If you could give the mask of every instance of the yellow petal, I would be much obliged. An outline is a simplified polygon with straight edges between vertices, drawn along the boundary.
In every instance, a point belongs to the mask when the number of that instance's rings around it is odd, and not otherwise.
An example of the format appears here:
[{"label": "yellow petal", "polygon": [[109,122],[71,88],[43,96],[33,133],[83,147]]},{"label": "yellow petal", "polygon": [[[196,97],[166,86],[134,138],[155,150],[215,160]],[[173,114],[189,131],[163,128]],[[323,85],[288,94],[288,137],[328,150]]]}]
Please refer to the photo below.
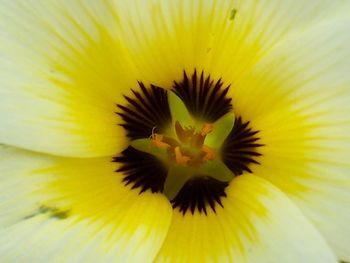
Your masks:
[{"label": "yellow petal", "polygon": [[0,222],[1,226],[0,235],[0,262],[45,262],[49,259],[54,262],[152,262],[166,235],[171,218],[172,210],[168,200],[164,196],[147,191],[139,195],[139,191],[126,186],[121,182],[123,175],[114,172],[116,164],[108,158],[84,159],[68,159],[45,156],[29,152],[1,147],[0,163],[1,198],[0,207]]},{"label": "yellow petal", "polygon": [[248,71],[260,58],[264,56],[280,41],[289,34],[303,30],[321,20],[332,16],[346,4],[340,1],[297,2],[292,0],[281,1],[227,0],[208,1],[196,0],[164,1],[151,1],[136,0],[132,1],[116,1],[116,7],[120,14],[121,36],[128,44],[130,55],[140,71],[140,79],[163,87],[171,87],[174,80],[181,80],[184,70],[191,74],[196,67],[198,71],[204,70],[205,74],[210,74],[214,79],[223,78],[224,84],[232,84],[232,89],[243,73]]},{"label": "yellow petal", "polygon": [[227,198],[222,199],[223,208],[218,206],[215,214],[211,209],[207,216],[200,212],[182,214],[179,210],[174,210],[173,218],[168,235],[157,257],[157,262],[235,262],[246,263],[257,262],[261,263],[284,262],[290,263],[301,262],[337,262],[329,247],[318,232],[288,198],[274,186],[266,181],[251,175],[242,175],[233,180],[226,190]]}]

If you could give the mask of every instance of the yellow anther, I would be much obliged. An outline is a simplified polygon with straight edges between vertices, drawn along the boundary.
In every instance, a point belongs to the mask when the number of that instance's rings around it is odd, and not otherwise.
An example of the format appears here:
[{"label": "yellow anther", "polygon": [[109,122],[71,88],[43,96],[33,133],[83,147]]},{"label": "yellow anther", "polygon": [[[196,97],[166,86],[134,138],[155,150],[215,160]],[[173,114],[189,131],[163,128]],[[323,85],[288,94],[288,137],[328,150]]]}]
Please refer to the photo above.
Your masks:
[{"label": "yellow anther", "polygon": [[154,133],[154,135],[153,133],[151,137],[152,143],[153,145],[159,148],[161,148],[166,149],[170,147],[171,146],[163,141],[164,137],[162,134],[160,134]]},{"label": "yellow anther", "polygon": [[215,150],[209,147],[204,145],[205,138],[213,129],[213,124],[208,123],[204,123],[201,130],[197,133],[194,127],[189,127],[183,128],[180,123],[181,122],[175,121],[175,128],[177,139],[161,134],[155,133],[155,128],[152,129],[152,133],[150,136],[151,144],[156,147],[160,149],[165,149],[171,160],[176,162],[176,164],[184,166],[200,166],[206,161],[210,160],[214,160],[216,156]]},{"label": "yellow anther", "polygon": [[187,165],[190,160],[190,157],[183,155],[179,146],[176,146],[174,150],[176,163],[182,165]]},{"label": "yellow anther", "polygon": [[202,128],[201,131],[201,135],[204,136],[208,135],[213,129],[213,124],[207,123],[205,123]]},{"label": "yellow anther", "polygon": [[216,154],[214,149],[213,149],[209,147],[204,145],[201,150],[207,154],[202,158],[205,160],[212,160],[214,159]]}]

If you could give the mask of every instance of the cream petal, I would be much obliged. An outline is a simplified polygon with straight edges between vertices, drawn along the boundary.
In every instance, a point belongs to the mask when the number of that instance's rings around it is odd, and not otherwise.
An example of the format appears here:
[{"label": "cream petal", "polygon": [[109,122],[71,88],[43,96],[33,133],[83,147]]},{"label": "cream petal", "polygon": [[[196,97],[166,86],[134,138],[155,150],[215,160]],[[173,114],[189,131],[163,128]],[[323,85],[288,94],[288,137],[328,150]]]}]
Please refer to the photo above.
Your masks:
[{"label": "cream petal", "polygon": [[157,257],[157,262],[223,262],[258,263],[288,262],[292,263],[299,262],[337,262],[336,258],[320,234],[293,203],[277,188],[268,182],[253,175],[242,175],[234,179],[226,190],[227,198],[222,199],[223,208],[217,206],[216,213],[211,211],[207,216],[198,212],[182,214],[179,210],[174,210],[173,218],[168,235]]},{"label": "cream petal", "polygon": [[171,1],[135,1],[79,1],[39,2],[31,3],[12,1],[3,4],[0,14],[0,58],[0,76],[2,80],[0,91],[0,142],[28,149],[61,155],[90,157],[113,154],[125,147],[124,132],[117,124],[121,122],[114,113],[116,109],[115,104],[122,101],[121,94],[138,85],[137,80],[168,87],[182,75],[183,69],[192,72],[194,67],[230,82],[251,68],[259,58],[265,54],[288,33],[297,31],[330,16],[343,7],[343,2],[323,1],[319,3],[287,1],[181,1],[175,3]]},{"label": "cream petal", "polygon": [[288,194],[320,230],[340,259],[350,261],[350,252],[348,244],[350,243],[350,202],[350,164],[349,160],[350,152],[350,76],[348,72],[350,67],[350,18],[340,15],[299,34],[290,35],[262,60],[258,62],[252,71],[244,77],[233,94],[235,105],[235,113],[250,121],[252,127],[260,131],[259,135],[264,146],[258,150],[263,155],[258,161],[262,164],[252,167],[255,174],[268,180]]},{"label": "cream petal", "polygon": [[125,49],[126,44],[118,40],[116,26],[118,18],[109,1],[60,1],[54,2],[38,1],[34,2],[8,1],[2,4],[0,12],[0,76],[1,80],[0,93],[0,142],[10,145],[48,153],[68,156],[91,157],[112,155],[124,148],[126,142],[123,129],[118,125],[121,121],[115,113],[117,109],[116,104],[121,102],[122,98],[121,94],[131,87],[137,87],[133,66]]},{"label": "cream petal", "polygon": [[[296,195],[306,198],[305,190],[310,188],[313,179],[320,177],[339,176],[339,167],[345,167],[346,172],[340,174],[348,174],[348,124],[347,90],[348,54],[345,47],[348,43],[348,25],[342,21],[322,22],[349,10],[342,7],[344,1],[305,2],[285,1],[214,1],[151,2],[137,1],[98,4],[94,2],[78,2],[30,3],[9,1],[3,4],[0,13],[0,71],[2,82],[0,89],[0,142],[49,153],[73,156],[99,156],[118,152],[124,145],[124,132],[116,125],[119,120],[114,114],[115,105],[121,98],[120,94],[135,84],[135,79],[170,87],[172,81],[182,75],[183,70],[202,69],[216,78],[223,77],[224,81],[233,84],[235,111],[261,130],[261,135],[266,144],[260,166],[255,167],[256,174],[272,181],[297,202]],[[305,202],[298,202],[304,212],[314,216],[313,220],[327,237],[340,258],[347,258],[347,253],[339,240],[347,240],[347,228],[331,228],[329,218],[321,217],[323,212],[318,207],[304,206]],[[330,162],[329,168],[316,176],[312,171],[318,171],[322,164]],[[337,211],[339,226],[343,226],[345,215]],[[15,213],[6,212],[5,222],[11,222]],[[340,180],[346,188],[348,179]],[[318,199],[310,199],[310,204],[317,203]],[[260,99],[255,105],[251,97]],[[14,210],[18,203],[7,207]],[[114,63],[112,67],[106,67],[110,61]],[[343,194],[334,200],[343,200]],[[339,239],[335,233],[344,233]],[[338,186],[331,189],[333,195]],[[303,60],[305,54],[312,55]],[[301,122],[304,129],[299,129]],[[317,169],[310,169],[313,164]]]},{"label": "cream petal", "polygon": [[122,182],[122,175],[114,172],[116,164],[108,158],[80,159],[71,159],[45,156],[25,151],[1,147],[0,162],[1,199],[0,206],[0,262],[73,262],[152,262],[164,240],[171,220],[172,209],[168,200],[162,194],[153,194],[149,191],[139,194],[138,190],[132,190]]}]

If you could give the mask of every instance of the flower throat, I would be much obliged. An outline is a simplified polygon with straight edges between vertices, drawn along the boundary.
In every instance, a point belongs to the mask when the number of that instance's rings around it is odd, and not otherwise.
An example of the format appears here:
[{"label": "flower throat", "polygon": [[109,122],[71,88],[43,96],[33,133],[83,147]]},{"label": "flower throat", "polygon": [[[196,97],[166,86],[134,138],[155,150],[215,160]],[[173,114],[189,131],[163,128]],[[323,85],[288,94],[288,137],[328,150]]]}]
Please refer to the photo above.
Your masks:
[{"label": "flower throat", "polygon": [[197,212],[206,214],[210,211],[216,212],[217,205],[223,207],[222,199],[226,196],[225,189],[233,178],[245,172],[251,172],[251,166],[258,163],[257,158],[261,155],[257,150],[262,144],[258,143],[257,131],[252,130],[249,126],[249,122],[243,122],[241,117],[235,116],[232,105],[232,99],[227,97],[230,86],[223,87],[221,80],[213,81],[210,76],[204,77],[203,71],[199,76],[195,70],[190,79],[184,71],[183,78],[180,82],[175,81],[171,90],[152,85],[148,88],[140,81],[138,90],[131,90],[131,95],[124,97],[127,102],[123,105],[117,105],[119,109],[118,114],[124,122],[120,124],[125,130],[130,142],[130,146],[112,160],[119,164],[117,171],[123,174],[123,181],[133,189],[139,189],[140,194],[148,190],[154,193],[162,193],[166,195],[174,208],[185,214],[189,211],[193,214]]}]

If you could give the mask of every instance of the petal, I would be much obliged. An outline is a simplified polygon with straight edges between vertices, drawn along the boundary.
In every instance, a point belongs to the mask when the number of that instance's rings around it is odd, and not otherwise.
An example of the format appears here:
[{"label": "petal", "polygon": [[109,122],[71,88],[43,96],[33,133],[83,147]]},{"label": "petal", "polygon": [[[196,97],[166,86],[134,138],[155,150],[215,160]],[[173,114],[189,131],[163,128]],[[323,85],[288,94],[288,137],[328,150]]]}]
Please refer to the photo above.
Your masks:
[{"label": "petal", "polygon": [[350,77],[348,73],[350,66],[350,36],[349,32],[350,18],[339,17],[326,21],[300,34],[291,36],[282,43],[272,52],[257,64],[250,74],[247,74],[240,84],[247,88],[237,89],[233,96],[236,103],[236,115],[241,115],[251,122],[251,126],[260,131],[261,142],[266,146],[259,151],[263,156],[258,160],[261,164],[253,167],[254,173],[268,180],[285,192],[299,205],[326,238],[340,259],[350,261],[350,252],[348,244],[350,243],[350,195],[350,158]]},{"label": "petal", "polygon": [[181,77],[183,70],[203,69],[217,78],[223,77],[230,82],[253,65],[258,57],[262,56],[284,36],[320,19],[330,16],[338,9],[341,2],[328,1],[315,3],[268,1],[183,1],[175,3],[171,1],[134,1],[82,1],[76,2],[68,1],[27,3],[12,1],[3,4],[0,13],[0,71],[2,82],[0,89],[0,142],[33,150],[62,155],[91,157],[114,154],[125,147],[124,131],[115,124],[122,122],[115,114],[115,104],[121,102],[122,96],[129,88],[137,86],[136,79],[167,87],[175,80]]},{"label": "petal", "polygon": [[67,156],[100,156],[114,154],[122,149],[125,143],[123,129],[116,124],[122,122],[115,113],[117,109],[116,104],[122,100],[121,94],[131,87],[138,85],[124,46],[128,44],[118,41],[116,26],[117,18],[108,1],[66,1],[48,2],[37,1],[32,3],[20,1],[8,1],[2,4],[0,12],[0,76],[1,80],[0,95],[0,142],[28,149]]},{"label": "petal", "polygon": [[152,194],[150,190],[139,195],[139,191],[124,186],[121,175],[114,172],[116,164],[107,158],[81,159],[72,159],[56,158],[19,150],[1,147],[0,164],[1,197],[0,210],[0,262],[45,262],[49,258],[54,262],[151,262],[158,251],[166,235],[171,218],[172,210],[169,202],[162,194]]},{"label": "petal", "polygon": [[188,213],[183,216],[179,210],[174,210],[173,218],[168,235],[157,257],[157,262],[280,262],[336,262],[334,256],[321,236],[302,214],[286,196],[270,183],[255,176],[249,175],[243,175],[234,179],[226,190],[227,198],[222,200],[223,208],[218,207],[216,214],[212,211],[206,216],[197,212],[193,215]]},{"label": "petal", "polygon": [[120,10],[121,28],[121,36],[128,44],[130,54],[138,68],[143,69],[139,79],[164,87],[171,87],[174,80],[181,80],[184,70],[191,74],[196,67],[198,71],[204,70],[206,74],[214,75],[214,79],[222,77],[227,85],[238,79],[242,73],[248,71],[252,66],[288,34],[304,30],[320,20],[326,19],[341,9],[345,3],[338,1],[295,1],[291,0],[281,1],[228,0],[208,1],[195,0],[167,1],[148,1],[137,0],[128,2],[116,1],[116,9]]},{"label": "petal", "polygon": [[290,195],[294,202],[301,208],[304,213],[314,224],[318,228],[340,260],[344,260],[346,262],[350,262],[350,254],[349,250],[350,234],[349,224],[350,220],[350,168],[349,164],[330,163],[319,161],[309,165],[307,173],[310,174],[309,178],[302,180],[298,180],[301,186],[305,188],[305,191]]}]

